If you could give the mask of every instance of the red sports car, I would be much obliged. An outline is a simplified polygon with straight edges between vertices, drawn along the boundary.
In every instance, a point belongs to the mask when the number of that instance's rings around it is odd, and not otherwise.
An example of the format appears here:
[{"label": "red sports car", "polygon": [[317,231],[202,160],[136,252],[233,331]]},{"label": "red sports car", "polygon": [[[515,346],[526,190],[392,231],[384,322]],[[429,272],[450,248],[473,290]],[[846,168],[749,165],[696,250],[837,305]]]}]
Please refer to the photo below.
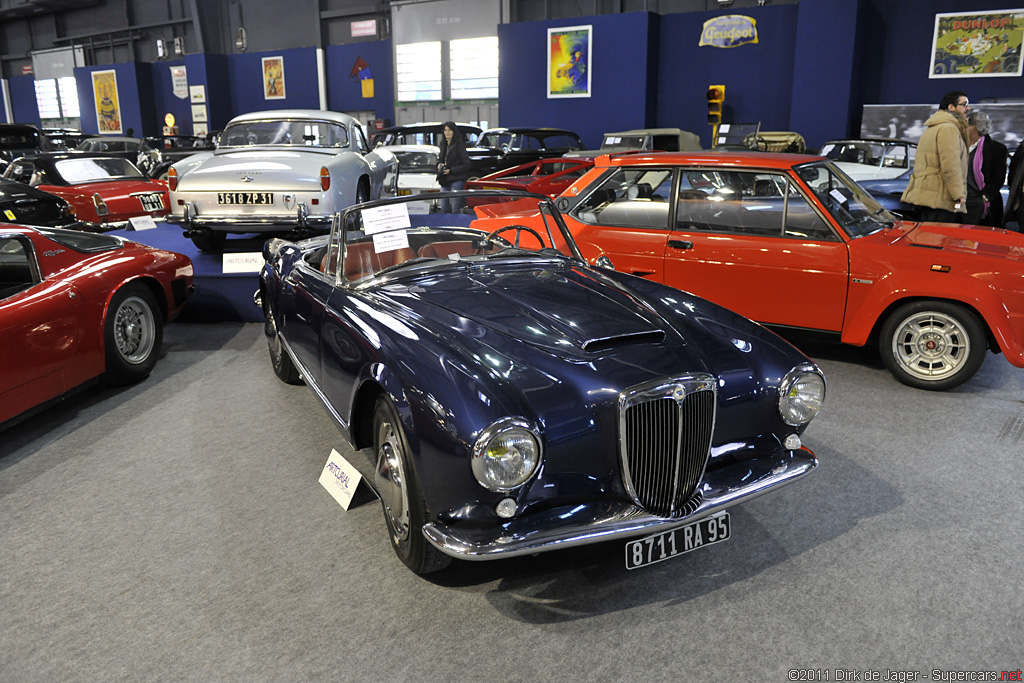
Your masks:
[{"label": "red sports car", "polygon": [[902,221],[887,211],[828,159],[798,155],[755,153],[653,153],[599,157],[594,168],[556,199],[582,252],[591,261],[608,256],[615,269],[659,281],[712,300],[762,323],[836,333],[843,342],[858,346],[876,342],[886,366],[903,383],[925,389],[949,389],[974,376],[988,350],[1003,353],[1011,364],[1024,368],[1024,235],[995,228]]},{"label": "red sports car", "polygon": [[0,348],[3,352],[3,370],[0,374],[0,424],[100,376],[117,385],[145,379],[155,364],[162,344],[163,325],[178,315],[193,289],[193,265],[188,257],[142,245],[115,236],[73,230],[0,224]]},{"label": "red sports car", "polygon": [[155,218],[168,215],[170,206],[166,181],[149,179],[127,159],[97,154],[67,152],[24,156],[11,163],[3,176],[63,198],[74,207],[78,219],[104,230],[126,227],[130,218],[146,216]]},{"label": "red sports car", "polygon": [[[595,165],[593,159],[584,157],[561,157],[534,161],[489,174],[475,180],[466,181],[466,189],[519,189],[556,197]],[[475,205],[471,199],[467,201],[470,206]]]}]

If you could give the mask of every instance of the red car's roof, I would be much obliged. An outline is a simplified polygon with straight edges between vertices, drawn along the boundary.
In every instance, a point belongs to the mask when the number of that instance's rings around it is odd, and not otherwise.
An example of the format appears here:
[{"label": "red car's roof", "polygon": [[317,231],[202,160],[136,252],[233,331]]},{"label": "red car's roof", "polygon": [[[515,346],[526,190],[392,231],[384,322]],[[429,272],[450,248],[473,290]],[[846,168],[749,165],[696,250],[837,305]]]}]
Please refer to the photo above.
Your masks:
[{"label": "red car's roof", "polygon": [[720,166],[735,166],[783,169],[824,158],[810,155],[787,153],[722,151],[682,152],[646,151],[648,152],[630,152],[599,156],[594,160],[597,167],[656,164]]}]

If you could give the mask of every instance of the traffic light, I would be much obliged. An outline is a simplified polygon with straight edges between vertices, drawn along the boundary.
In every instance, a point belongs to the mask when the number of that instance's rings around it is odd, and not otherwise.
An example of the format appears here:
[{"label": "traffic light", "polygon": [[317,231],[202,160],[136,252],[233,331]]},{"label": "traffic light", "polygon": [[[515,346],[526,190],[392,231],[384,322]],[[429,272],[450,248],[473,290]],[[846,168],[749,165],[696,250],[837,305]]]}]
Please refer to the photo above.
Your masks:
[{"label": "traffic light", "polygon": [[708,111],[708,123],[714,126],[720,125],[722,119],[722,111],[725,94],[725,85],[711,85],[707,91]]}]

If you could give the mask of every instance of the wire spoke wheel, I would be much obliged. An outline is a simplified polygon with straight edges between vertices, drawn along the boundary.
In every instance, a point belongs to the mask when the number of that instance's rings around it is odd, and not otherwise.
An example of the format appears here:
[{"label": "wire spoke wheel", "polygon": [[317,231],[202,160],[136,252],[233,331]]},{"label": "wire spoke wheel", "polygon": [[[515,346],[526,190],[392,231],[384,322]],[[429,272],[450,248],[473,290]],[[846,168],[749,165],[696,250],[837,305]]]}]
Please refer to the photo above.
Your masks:
[{"label": "wire spoke wheel", "polygon": [[149,357],[153,349],[155,341],[155,324],[152,310],[138,297],[130,297],[124,300],[116,312],[114,322],[114,338],[117,351],[126,362],[136,365],[145,362]]}]

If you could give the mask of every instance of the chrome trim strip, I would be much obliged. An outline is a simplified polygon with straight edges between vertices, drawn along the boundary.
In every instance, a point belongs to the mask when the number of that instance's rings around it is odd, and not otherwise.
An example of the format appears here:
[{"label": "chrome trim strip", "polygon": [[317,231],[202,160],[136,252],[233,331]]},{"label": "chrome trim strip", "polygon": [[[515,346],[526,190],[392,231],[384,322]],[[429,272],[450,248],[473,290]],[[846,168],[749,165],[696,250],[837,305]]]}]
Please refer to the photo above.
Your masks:
[{"label": "chrome trim strip", "polygon": [[312,389],[322,405],[329,414],[343,429],[348,430],[350,424],[343,419],[335,410],[317,383],[313,380],[307,368],[298,359],[292,351],[289,344],[282,333],[279,330],[278,334],[283,348],[297,368],[301,377],[307,386]]},{"label": "chrome trim strip", "polygon": [[[427,540],[441,552],[463,560],[482,561],[523,555],[663,532],[701,520],[805,476],[819,464],[811,450],[802,447],[800,451],[788,452],[756,469],[754,462],[748,461],[708,473],[699,490],[704,494],[704,500],[696,510],[688,516],[670,519],[650,516],[629,503],[598,503],[551,510],[488,529],[453,529],[440,522],[424,524],[423,533]],[[744,474],[749,475],[752,468],[756,470],[754,477],[747,476],[748,485],[736,489],[735,484]]]}]

